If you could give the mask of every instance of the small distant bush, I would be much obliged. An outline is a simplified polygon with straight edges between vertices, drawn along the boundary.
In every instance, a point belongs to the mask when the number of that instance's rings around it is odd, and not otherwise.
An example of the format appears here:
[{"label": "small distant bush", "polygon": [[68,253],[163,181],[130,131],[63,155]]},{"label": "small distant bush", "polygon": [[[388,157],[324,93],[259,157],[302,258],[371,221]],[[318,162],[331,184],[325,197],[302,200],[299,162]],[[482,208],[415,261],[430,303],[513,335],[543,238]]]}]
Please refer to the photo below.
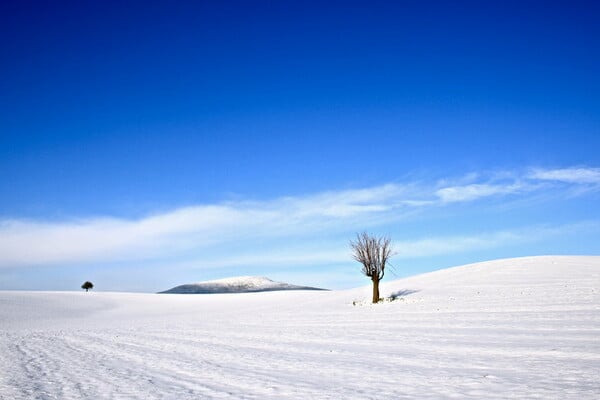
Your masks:
[{"label": "small distant bush", "polygon": [[87,293],[88,291],[88,290],[93,288],[94,286],[92,282],[88,281],[87,281],[82,284],[81,288],[86,290]]}]

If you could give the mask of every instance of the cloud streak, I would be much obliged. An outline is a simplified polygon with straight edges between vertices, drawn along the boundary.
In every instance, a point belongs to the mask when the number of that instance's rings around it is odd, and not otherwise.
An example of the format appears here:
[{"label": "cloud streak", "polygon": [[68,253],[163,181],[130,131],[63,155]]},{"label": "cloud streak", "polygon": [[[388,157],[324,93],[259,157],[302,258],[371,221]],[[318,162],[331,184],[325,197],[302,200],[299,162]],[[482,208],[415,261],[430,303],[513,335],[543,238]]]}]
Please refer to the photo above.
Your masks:
[{"label": "cloud streak", "polygon": [[[191,252],[227,244],[236,254],[207,263],[216,267],[263,261],[277,263],[333,262],[341,257],[341,250],[335,251],[322,250],[307,258],[304,251],[282,253],[267,251],[272,257],[259,256],[257,252],[244,256],[239,250],[235,250],[237,244],[262,239],[266,240],[283,238],[306,243],[308,238],[328,237],[391,224],[409,216],[435,208],[482,202],[486,199],[508,197],[521,198],[548,188],[568,188],[600,183],[600,168],[566,168],[549,170],[535,169],[528,172],[507,174],[501,179],[471,173],[467,178],[427,184],[422,182],[392,183],[358,189],[331,191],[303,196],[283,197],[265,201],[243,201],[185,207],[139,219],[94,218],[56,222],[33,221],[13,218],[0,220],[0,268],[9,268],[134,260],[139,261],[188,257]],[[481,238],[455,237],[451,240],[436,241],[432,239],[403,243],[404,253],[398,256],[416,256],[420,254],[437,254],[482,246],[486,243],[511,239],[507,237]]]},{"label": "cloud streak", "polygon": [[[501,230],[468,235],[429,236],[408,240],[397,240],[392,243],[396,250],[391,260],[411,259],[491,249],[509,245],[532,243],[567,234],[574,234],[586,231],[596,231],[600,229],[600,224],[595,221],[588,221],[579,223],[554,226],[538,226],[508,230]],[[245,253],[215,258],[205,258],[186,263],[186,265],[202,265],[203,269],[246,266],[288,267],[292,266],[348,264],[351,259],[350,251],[347,243],[325,243],[319,246],[313,245],[302,247],[290,247],[280,248],[268,251]]]},{"label": "cloud streak", "polygon": [[53,223],[17,220],[7,220],[0,222],[0,266],[4,267],[136,259],[145,259],[177,253],[194,247],[205,247],[219,243],[240,241],[250,237],[275,237],[301,235],[311,231],[335,231],[351,225],[369,225],[378,221],[378,217],[384,216],[389,219],[401,218],[403,209],[411,208],[400,201],[405,195],[403,186],[389,184],[364,189],[322,193],[303,197],[286,197],[264,202],[241,202],[180,208],[173,211],[136,220],[101,218]]},{"label": "cloud streak", "polygon": [[515,183],[516,184],[473,184],[461,186],[452,186],[442,188],[436,191],[436,195],[445,203],[471,201],[486,197],[516,193],[527,188],[523,185]]},{"label": "cloud streak", "polygon": [[600,168],[564,168],[560,169],[536,169],[528,175],[530,179],[535,179],[573,183],[600,183]]}]

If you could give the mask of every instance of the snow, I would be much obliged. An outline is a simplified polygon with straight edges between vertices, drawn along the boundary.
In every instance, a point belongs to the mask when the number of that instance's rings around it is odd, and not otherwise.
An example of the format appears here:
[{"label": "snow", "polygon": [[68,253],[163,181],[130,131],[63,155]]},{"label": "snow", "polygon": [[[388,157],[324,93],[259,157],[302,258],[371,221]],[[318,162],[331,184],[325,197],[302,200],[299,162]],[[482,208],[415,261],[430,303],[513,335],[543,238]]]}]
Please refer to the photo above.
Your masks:
[{"label": "snow", "polygon": [[394,301],[374,305],[368,304],[370,286],[346,291],[277,291],[256,293],[199,295],[200,296],[89,292],[0,292],[0,399],[201,399],[276,399],[285,398],[346,399],[533,398],[556,399],[597,399],[600,395],[600,257],[547,256],[500,260],[449,269],[382,284],[382,295],[405,293]]},{"label": "snow", "polygon": [[201,282],[181,285],[160,293],[195,294],[234,293],[261,292],[266,291],[289,290],[322,290],[324,289],[293,285],[280,282],[276,282],[264,277],[248,276],[241,276]]}]

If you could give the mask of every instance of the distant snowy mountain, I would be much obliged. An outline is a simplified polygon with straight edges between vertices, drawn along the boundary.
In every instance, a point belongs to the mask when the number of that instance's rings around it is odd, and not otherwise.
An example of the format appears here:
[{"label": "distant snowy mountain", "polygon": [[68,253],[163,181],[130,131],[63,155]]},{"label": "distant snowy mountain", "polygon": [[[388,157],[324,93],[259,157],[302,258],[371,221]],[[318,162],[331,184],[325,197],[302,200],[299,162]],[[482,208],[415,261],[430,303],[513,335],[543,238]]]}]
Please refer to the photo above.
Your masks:
[{"label": "distant snowy mountain", "polygon": [[181,285],[159,293],[195,294],[230,293],[237,293],[260,292],[270,291],[293,290],[327,290],[325,289],[293,285],[280,282],[276,282],[264,277],[242,276],[202,282]]}]

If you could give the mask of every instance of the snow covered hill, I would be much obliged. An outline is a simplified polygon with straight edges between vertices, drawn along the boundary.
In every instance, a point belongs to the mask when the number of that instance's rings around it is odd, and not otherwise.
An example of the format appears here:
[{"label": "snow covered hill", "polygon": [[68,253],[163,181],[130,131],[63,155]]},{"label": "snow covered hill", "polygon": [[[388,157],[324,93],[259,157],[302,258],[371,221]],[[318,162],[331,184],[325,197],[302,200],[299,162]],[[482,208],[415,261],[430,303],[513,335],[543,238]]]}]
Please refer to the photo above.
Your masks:
[{"label": "snow covered hill", "polygon": [[400,294],[396,301],[374,305],[368,304],[370,286],[344,291],[281,291],[203,296],[86,292],[0,292],[0,399],[110,399],[196,399],[200,398],[259,399],[303,398],[324,399],[437,399],[444,398],[479,399],[598,399],[600,388],[600,257],[556,257],[506,259],[452,268],[382,284],[382,295]]},{"label": "snow covered hill", "polygon": [[326,290],[318,288],[293,285],[280,282],[276,282],[264,277],[244,276],[215,280],[181,285],[159,293],[194,294],[234,293],[262,292],[267,291],[294,290]]}]

